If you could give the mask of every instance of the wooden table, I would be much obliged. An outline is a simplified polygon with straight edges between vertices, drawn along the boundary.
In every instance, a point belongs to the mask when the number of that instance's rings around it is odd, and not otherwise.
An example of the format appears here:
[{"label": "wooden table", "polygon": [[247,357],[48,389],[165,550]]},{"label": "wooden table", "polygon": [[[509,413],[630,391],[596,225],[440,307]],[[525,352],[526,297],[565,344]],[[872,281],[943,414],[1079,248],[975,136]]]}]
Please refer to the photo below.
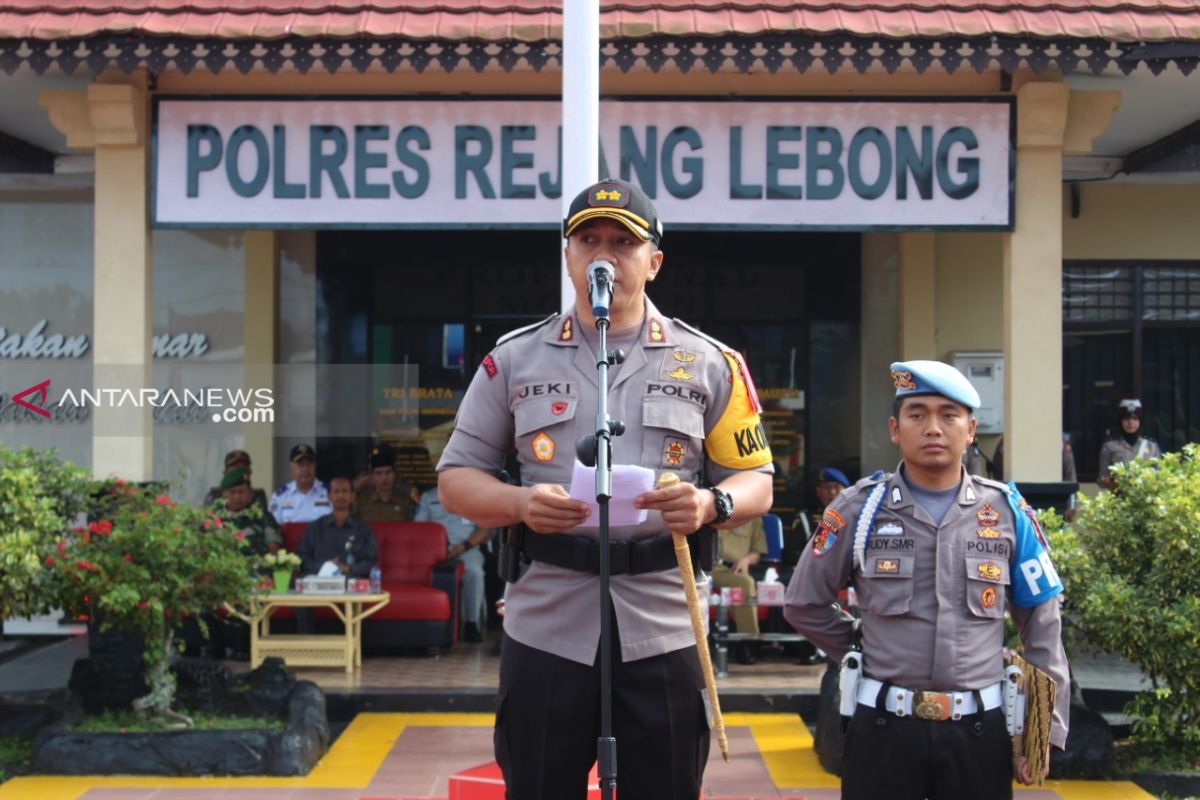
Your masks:
[{"label": "wooden table", "polygon": [[[361,622],[384,607],[390,600],[390,593],[340,593],[328,594],[288,592],[267,594],[255,601],[249,615],[245,617],[250,625],[250,668],[257,668],[266,657],[279,656],[290,666],[343,666],[348,674],[361,666]],[[330,607],[344,625],[344,632],[336,634],[271,634],[269,629],[271,613],[282,607],[301,608]]]}]

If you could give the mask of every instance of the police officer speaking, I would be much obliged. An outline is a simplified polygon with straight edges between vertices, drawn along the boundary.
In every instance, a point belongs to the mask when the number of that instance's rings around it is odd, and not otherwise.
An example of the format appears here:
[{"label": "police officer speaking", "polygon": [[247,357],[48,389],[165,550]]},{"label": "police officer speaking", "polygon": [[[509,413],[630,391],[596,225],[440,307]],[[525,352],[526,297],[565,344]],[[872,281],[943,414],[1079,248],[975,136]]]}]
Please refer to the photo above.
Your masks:
[{"label": "police officer speaking", "polygon": [[[1035,780],[1023,755],[1014,759],[1003,702],[1003,646],[1005,601],[1020,632],[1026,659],[1058,682],[1048,742],[1062,748],[1067,736],[1069,682],[1057,595],[1062,591],[1033,513],[1013,487],[966,473],[961,462],[963,450],[974,438],[979,395],[962,374],[940,361],[909,361],[891,365],[896,394],[889,429],[904,458],[896,472],[866,478],[840,494],[826,511],[788,586],[785,619],[833,658],[841,661],[854,644],[853,620],[834,606],[839,589],[853,579],[862,616],[861,670],[842,669],[842,714],[851,715],[842,765],[842,796],[847,799],[1012,798],[1012,775],[1027,785]],[[843,662],[851,667],[859,662],[853,655]]]},{"label": "police officer speaking", "polygon": [[[609,368],[609,410],[627,428],[612,444],[614,465],[632,464],[678,475],[679,484],[638,495],[636,505],[649,511],[643,524],[612,527],[613,728],[617,741],[621,800],[696,800],[709,746],[708,719],[692,629],[670,533],[692,534],[704,524],[728,529],[767,512],[772,502],[771,457],[761,425],[757,395],[740,355],[679,321],[663,317],[644,292],[663,266],[662,227],[651,201],[636,186],[607,179],[576,196],[564,225],[567,268],[577,296],[574,308],[502,337],[480,366],[458,412],[456,427],[439,462],[439,494],[446,509],[486,528],[523,524],[523,535],[510,540],[533,563],[507,587],[505,631],[494,746],[510,800],[583,800],[599,728],[599,630],[596,527],[583,528],[589,505],[568,495],[578,437],[595,432],[596,395],[595,322],[587,293],[587,266],[603,258],[616,269],[607,345],[625,351],[625,360]],[[522,487],[506,485],[493,477],[514,447],[521,466]]]}]

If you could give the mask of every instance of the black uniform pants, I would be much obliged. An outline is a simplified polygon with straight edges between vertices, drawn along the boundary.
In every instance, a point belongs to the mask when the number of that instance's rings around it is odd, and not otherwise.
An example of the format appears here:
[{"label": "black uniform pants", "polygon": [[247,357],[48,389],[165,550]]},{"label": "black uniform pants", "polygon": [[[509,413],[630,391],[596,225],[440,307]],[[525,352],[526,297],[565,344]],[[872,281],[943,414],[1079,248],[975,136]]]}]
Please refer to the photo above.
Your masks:
[{"label": "black uniform pants", "polygon": [[845,744],[842,769],[842,799],[850,800],[1009,800],[1013,797],[1011,739],[1007,732],[1003,711],[999,708],[958,720],[931,722],[859,705],[851,720]]},{"label": "black uniform pants", "polygon": [[[495,756],[505,778],[507,800],[585,800],[588,770],[596,760],[600,721],[600,683],[599,658],[589,667],[506,638],[501,657],[500,682],[494,737]],[[703,682],[695,647],[631,662],[622,662],[614,620],[613,665],[613,734],[617,741],[617,792],[621,800],[697,800],[709,751],[710,733],[701,691]]]}]

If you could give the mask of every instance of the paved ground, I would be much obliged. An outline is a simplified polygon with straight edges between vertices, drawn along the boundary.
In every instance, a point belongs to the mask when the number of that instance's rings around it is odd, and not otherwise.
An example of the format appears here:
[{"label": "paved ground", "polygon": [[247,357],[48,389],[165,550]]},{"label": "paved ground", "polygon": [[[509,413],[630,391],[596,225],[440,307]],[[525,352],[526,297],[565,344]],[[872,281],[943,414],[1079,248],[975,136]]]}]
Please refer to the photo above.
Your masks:
[{"label": "paved ground", "polygon": [[[318,766],[305,778],[176,778],[86,777],[78,778],[24,777],[0,785],[0,800],[359,800],[365,798],[447,798],[449,775],[491,761],[491,714],[431,714],[371,713],[358,715]],[[836,779],[823,771],[817,762],[809,733],[796,714],[729,714],[726,719],[732,760],[723,764],[715,746],[706,774],[705,796],[711,800],[722,798],[804,798],[808,800],[835,800],[838,796]],[[1039,790],[1017,790],[1016,800],[1150,800],[1151,796],[1128,782],[1054,782]]]},{"label": "paved ground", "polygon": [[[317,767],[305,778],[240,778],[24,777],[0,785],[0,800],[338,800],[447,798],[450,775],[491,761],[491,714],[358,714]],[[733,760],[723,764],[716,749],[706,774],[706,798],[804,798],[808,800],[835,800],[837,779],[821,770],[812,751],[810,733],[796,714],[732,714],[725,715]],[[485,690],[496,687],[498,659],[490,655],[491,644],[458,646],[451,654],[366,658],[362,672],[350,678],[339,670],[298,670],[298,676],[313,680],[330,692],[372,693],[432,690]],[[66,685],[74,659],[87,655],[85,638],[75,636],[0,662],[0,692],[55,690]],[[823,668],[805,665],[781,653],[764,653],[755,665],[732,664],[719,689],[726,694],[774,694],[816,691]],[[1152,797],[1132,784],[1115,782],[1052,782],[1040,791],[1018,790],[1017,800],[1143,800]],[[1084,688],[1134,690],[1145,685],[1139,670],[1109,656],[1078,656],[1072,664]]]}]

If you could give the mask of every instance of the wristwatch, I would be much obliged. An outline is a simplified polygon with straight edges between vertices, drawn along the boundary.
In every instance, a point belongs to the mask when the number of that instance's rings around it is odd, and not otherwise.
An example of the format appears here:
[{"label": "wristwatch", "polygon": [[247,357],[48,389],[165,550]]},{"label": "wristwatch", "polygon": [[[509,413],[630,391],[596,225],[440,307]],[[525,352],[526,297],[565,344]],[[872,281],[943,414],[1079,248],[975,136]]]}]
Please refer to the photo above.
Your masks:
[{"label": "wristwatch", "polygon": [[715,486],[709,487],[714,497],[714,503],[716,514],[714,524],[720,524],[725,522],[732,517],[734,510],[734,505],[733,500],[729,493]]}]

